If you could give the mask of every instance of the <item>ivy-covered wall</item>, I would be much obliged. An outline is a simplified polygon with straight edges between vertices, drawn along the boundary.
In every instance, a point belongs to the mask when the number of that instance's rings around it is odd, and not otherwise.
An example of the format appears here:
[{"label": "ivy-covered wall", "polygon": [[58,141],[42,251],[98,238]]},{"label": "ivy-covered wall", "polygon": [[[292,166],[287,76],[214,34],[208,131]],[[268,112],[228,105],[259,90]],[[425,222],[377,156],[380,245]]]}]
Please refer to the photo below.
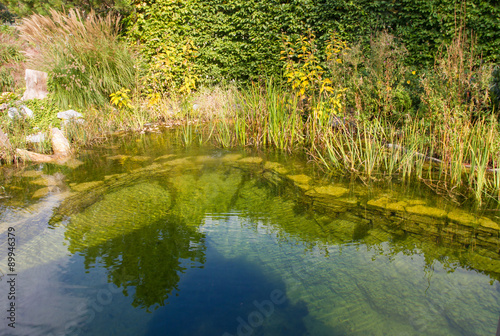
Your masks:
[{"label": "ivy-covered wall", "polygon": [[279,74],[282,67],[280,56],[282,34],[305,34],[309,29],[315,32],[319,46],[334,32],[350,43],[361,41],[365,44],[373,33],[384,29],[400,38],[409,51],[408,61],[415,65],[425,65],[431,63],[435,53],[443,42],[450,41],[464,17],[466,30],[472,30],[476,39],[477,50],[483,54],[485,60],[496,62],[500,60],[500,6],[495,6],[492,1],[477,0],[463,1],[437,0],[261,0],[133,0],[134,11],[128,19],[128,33],[130,38],[142,44],[142,52],[150,62],[156,54],[163,53],[177,62],[183,62],[187,41],[191,41],[196,47],[198,56],[194,60],[194,66],[202,81],[211,82],[226,79],[248,80],[261,75]]}]

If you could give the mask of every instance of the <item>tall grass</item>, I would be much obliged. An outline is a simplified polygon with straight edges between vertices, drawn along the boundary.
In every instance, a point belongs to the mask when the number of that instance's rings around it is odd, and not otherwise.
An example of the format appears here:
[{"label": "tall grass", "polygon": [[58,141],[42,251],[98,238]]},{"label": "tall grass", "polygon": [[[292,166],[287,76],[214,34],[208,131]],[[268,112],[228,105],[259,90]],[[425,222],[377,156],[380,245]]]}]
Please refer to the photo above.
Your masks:
[{"label": "tall grass", "polygon": [[102,106],[109,102],[109,95],[123,88],[131,88],[135,85],[136,76],[134,57],[124,42],[120,40],[118,35],[119,25],[119,17],[109,14],[105,17],[100,17],[92,12],[85,16],[77,10],[71,10],[66,14],[51,10],[49,16],[33,15],[23,20],[19,29],[23,38],[35,46],[41,52],[30,60],[35,67],[50,73],[50,90],[53,94],[53,98],[62,106],[86,107],[90,105]]}]

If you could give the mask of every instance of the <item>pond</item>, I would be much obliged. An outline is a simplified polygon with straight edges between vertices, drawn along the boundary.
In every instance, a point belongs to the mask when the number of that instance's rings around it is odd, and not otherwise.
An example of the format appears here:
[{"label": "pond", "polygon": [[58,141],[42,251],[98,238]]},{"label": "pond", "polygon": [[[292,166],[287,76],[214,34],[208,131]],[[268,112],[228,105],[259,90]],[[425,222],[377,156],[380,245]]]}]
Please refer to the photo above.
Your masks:
[{"label": "pond", "polygon": [[496,332],[500,308],[500,256],[499,219],[496,212],[474,212],[435,195],[424,187],[385,182],[378,185],[366,185],[359,181],[328,177],[316,170],[303,157],[276,153],[221,149],[197,144],[187,148],[177,143],[175,133],[120,137],[111,143],[80,153],[81,165],[72,168],[50,165],[35,165],[12,171],[4,170],[0,203],[1,335],[284,335],[492,335]]}]

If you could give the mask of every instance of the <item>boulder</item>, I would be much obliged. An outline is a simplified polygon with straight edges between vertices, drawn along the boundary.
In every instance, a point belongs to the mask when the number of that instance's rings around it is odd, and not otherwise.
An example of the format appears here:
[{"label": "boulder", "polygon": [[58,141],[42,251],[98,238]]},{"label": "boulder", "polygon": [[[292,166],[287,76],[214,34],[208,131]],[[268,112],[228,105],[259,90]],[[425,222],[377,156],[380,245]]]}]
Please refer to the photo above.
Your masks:
[{"label": "boulder", "polygon": [[83,116],[82,114],[74,110],[70,110],[72,109],[65,111],[57,113],[57,116],[59,119],[68,120],[82,118]]},{"label": "boulder", "polygon": [[30,69],[26,69],[25,74],[26,86],[26,90],[21,100],[38,99],[42,99],[46,97],[48,93],[47,86],[47,80],[48,74],[45,72]]},{"label": "boulder", "polygon": [[33,111],[26,106],[25,105],[21,105],[19,108],[19,112],[22,113],[20,114],[27,118],[33,118],[34,116],[34,115]]},{"label": "boulder", "polygon": [[21,116],[17,108],[15,107],[10,107],[7,113],[9,118],[12,119],[16,119],[21,117]]},{"label": "boulder", "polygon": [[51,130],[52,138],[51,136],[52,143],[52,147],[54,154],[54,156],[59,157],[66,157],[70,155],[71,151],[69,142],[66,138],[62,132],[62,131],[57,128],[52,128]]},{"label": "boulder", "polygon": [[45,134],[41,132],[38,132],[38,133],[31,135],[26,136],[26,140],[27,142],[36,143],[40,143],[44,141],[45,141]]},{"label": "boulder", "polygon": [[3,150],[11,150],[12,148],[9,140],[7,135],[0,129],[0,151]]}]

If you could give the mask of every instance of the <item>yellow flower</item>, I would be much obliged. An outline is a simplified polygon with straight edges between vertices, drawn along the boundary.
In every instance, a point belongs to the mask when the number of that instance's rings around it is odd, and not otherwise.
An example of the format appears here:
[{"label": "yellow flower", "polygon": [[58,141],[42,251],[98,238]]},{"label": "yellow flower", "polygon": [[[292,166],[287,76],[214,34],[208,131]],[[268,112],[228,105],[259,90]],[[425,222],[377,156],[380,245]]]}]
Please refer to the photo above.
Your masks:
[{"label": "yellow flower", "polygon": [[342,64],[342,60],[340,59],[336,59],[336,62],[340,64]]},{"label": "yellow flower", "polygon": [[415,75],[416,73],[415,69],[413,72],[412,70],[412,74]]},{"label": "yellow flower", "polygon": [[407,84],[410,84],[410,80],[409,81],[408,79]]}]

